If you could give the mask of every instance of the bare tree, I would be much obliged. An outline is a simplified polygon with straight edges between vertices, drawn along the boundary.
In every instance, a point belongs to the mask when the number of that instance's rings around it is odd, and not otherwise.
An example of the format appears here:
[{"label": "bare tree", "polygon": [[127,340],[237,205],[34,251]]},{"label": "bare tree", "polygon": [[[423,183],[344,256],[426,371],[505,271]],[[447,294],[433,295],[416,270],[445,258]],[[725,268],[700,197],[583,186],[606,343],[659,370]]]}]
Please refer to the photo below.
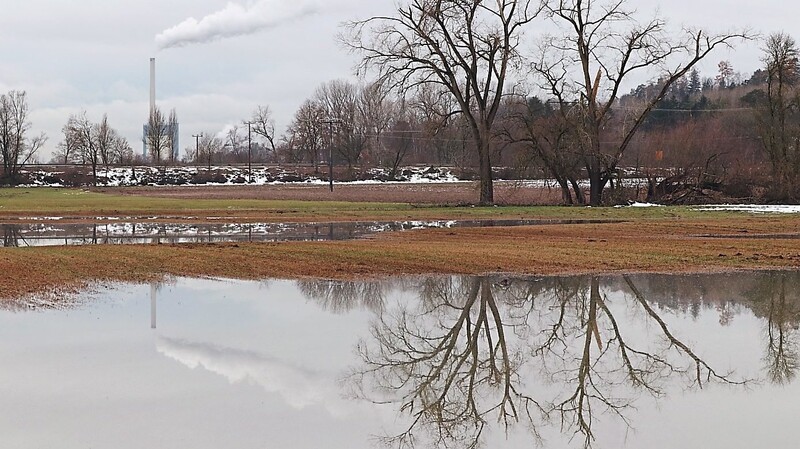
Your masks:
[{"label": "bare tree", "polygon": [[101,163],[101,159],[97,136],[99,127],[92,123],[89,119],[86,112],[84,110],[79,116],[71,116],[68,120],[68,126],[72,126],[72,130],[77,140],[80,157],[82,164],[89,164],[92,169],[92,184],[97,187],[97,166]]},{"label": "bare tree", "polygon": [[178,151],[179,125],[177,115],[175,109],[172,109],[169,115],[164,128],[166,150],[169,152],[168,156],[170,163],[175,163],[178,156]]},{"label": "bare tree", "polygon": [[254,111],[250,120],[252,132],[266,140],[270,147],[273,154],[274,154],[276,149],[275,142],[276,138],[275,129],[275,123],[272,117],[272,112],[269,106],[258,106],[255,112]]},{"label": "bare tree", "polygon": [[766,66],[767,77],[765,101],[756,104],[756,117],[757,129],[771,165],[774,183],[773,192],[775,199],[795,200],[800,192],[798,181],[800,174],[800,91],[797,86],[800,81],[799,53],[796,42],[792,37],[782,33],[770,35],[766,40],[764,61]]},{"label": "bare tree", "polygon": [[[359,163],[367,147],[367,126],[363,114],[361,90],[357,85],[341,80],[335,80],[323,84],[315,92],[314,101],[321,105],[325,113],[326,126],[331,128],[322,136],[329,140],[328,144],[333,146],[335,153],[348,164],[348,168],[352,170],[353,166]],[[333,130],[334,123],[336,130],[335,134]]]},{"label": "bare tree", "polygon": [[450,93],[437,86],[420,86],[409,100],[409,108],[415,111],[415,115],[419,117],[420,125],[420,139],[426,142],[427,147],[438,164],[454,164],[463,169],[470,164],[469,155],[476,153],[472,147],[468,145],[470,133],[463,117],[456,117],[450,112],[458,108],[457,103]]},{"label": "bare tree", "polygon": [[325,131],[323,123],[326,113],[323,107],[314,100],[306,100],[295,113],[294,118],[288,128],[285,148],[287,152],[285,160],[295,162],[307,161],[313,164],[316,173],[318,169]]},{"label": "bare tree", "polygon": [[229,161],[238,162],[244,162],[246,159],[246,136],[242,135],[241,130],[237,124],[230,127],[226,133],[224,146],[227,150],[227,157]]},{"label": "bare tree", "polygon": [[99,123],[93,123],[88,117],[84,110],[80,115],[71,115],[63,129],[65,135],[61,147],[66,149],[69,145],[81,163],[92,165],[92,183],[96,186],[98,182],[97,166],[102,164],[107,172],[111,164],[122,162],[122,153],[131,147],[125,139],[121,137],[117,131],[109,125],[108,119],[105,113]]},{"label": "bare tree", "polygon": [[390,88],[404,92],[432,84],[439,86],[455,98],[458,107],[448,113],[463,115],[469,126],[479,161],[480,189],[480,203],[486,205],[494,203],[492,164],[492,133],[510,73],[520,60],[518,49],[523,27],[531,22],[540,11],[538,3],[531,0],[477,0],[473,1],[453,0],[413,0],[401,2],[395,17],[376,17],[348,24],[349,35],[344,39],[350,48],[363,56],[360,70],[377,70],[381,82]]},{"label": "bare tree", "polygon": [[46,141],[46,136],[42,134],[33,137],[29,136],[31,125],[28,115],[29,109],[25,92],[12,90],[6,94],[0,95],[0,157],[2,157],[3,171],[0,175],[0,184],[7,183],[14,184],[19,181],[21,169],[33,160],[37,152]]},{"label": "bare tree", "polygon": [[123,165],[132,165],[134,160],[134,151],[127,139],[120,135],[117,131],[112,129],[111,134],[110,159],[113,163],[117,163]]},{"label": "bare tree", "polygon": [[507,105],[509,112],[509,119],[505,123],[502,135],[511,142],[523,144],[527,154],[533,158],[533,162],[542,166],[546,171],[558,184],[562,194],[562,202],[567,205],[586,203],[583,189],[579,183],[581,172],[581,159],[575,151],[575,115],[569,106],[563,105],[556,106],[567,110],[555,110],[548,102],[542,102],[538,97],[531,97],[524,101],[513,101]]},{"label": "bare tree", "polygon": [[168,144],[169,143],[165,131],[167,124],[165,117],[159,108],[156,107],[151,110],[145,132],[145,138],[149,156],[153,164],[160,165],[166,151],[170,148]]},{"label": "bare tree", "polygon": [[405,114],[399,116],[396,120],[383,135],[382,142],[382,150],[380,154],[384,154],[383,165],[389,168],[389,178],[395,179],[401,165],[407,156],[413,149],[416,143],[415,135],[410,118]]},{"label": "bare tree", "polygon": [[105,113],[100,122],[94,125],[93,130],[95,145],[101,161],[107,173],[110,164],[111,164],[113,156],[112,152],[114,143],[115,131],[109,125],[107,116]]},{"label": "bare tree", "polygon": [[224,144],[223,141],[212,133],[203,133],[202,137],[199,138],[198,144],[193,158],[196,163],[200,163],[205,162],[209,170],[211,169],[212,161],[215,155],[219,155],[221,152]]},{"label": "bare tree", "polygon": [[[531,66],[544,79],[544,86],[561,106],[560,112],[580,115],[577,144],[590,180],[590,205],[601,205],[603,190],[614,177],[618,164],[635,135],[656,104],[664,98],[672,84],[684,77],[698,63],[719,47],[728,47],[735,41],[750,38],[748,32],[740,32],[712,35],[702,30],[686,30],[682,38],[671,37],[663,20],[658,18],[642,23],[636,21],[633,11],[626,9],[626,0],[557,0],[546,4],[545,11],[549,18],[564,31],[562,35],[550,39],[544,44],[543,56]],[[645,101],[621,129],[609,129],[620,90],[632,74],[649,71],[657,68],[663,72],[657,92]]]},{"label": "bare tree", "polygon": [[77,161],[80,157],[80,138],[75,131],[77,127],[76,120],[77,120],[76,116],[72,115],[68,118],[68,122],[62,127],[63,140],[57,144],[57,148],[53,159],[56,163],[69,164]]},{"label": "bare tree", "polygon": [[388,130],[394,120],[397,120],[397,106],[395,101],[390,97],[390,93],[379,82],[373,82],[361,88],[359,103],[360,115],[363,121],[366,137],[368,154],[375,155],[382,152],[384,143],[382,139],[384,132]]}]

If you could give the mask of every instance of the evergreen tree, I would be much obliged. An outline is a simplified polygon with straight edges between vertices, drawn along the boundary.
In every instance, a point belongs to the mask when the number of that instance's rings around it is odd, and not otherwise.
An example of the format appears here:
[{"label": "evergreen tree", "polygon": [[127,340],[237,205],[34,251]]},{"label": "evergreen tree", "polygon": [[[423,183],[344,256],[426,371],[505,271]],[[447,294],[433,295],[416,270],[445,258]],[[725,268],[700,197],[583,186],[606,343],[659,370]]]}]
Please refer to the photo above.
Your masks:
[{"label": "evergreen tree", "polygon": [[702,87],[702,83],[698,69],[694,69],[690,72],[689,77],[688,88],[690,95],[701,91]]}]

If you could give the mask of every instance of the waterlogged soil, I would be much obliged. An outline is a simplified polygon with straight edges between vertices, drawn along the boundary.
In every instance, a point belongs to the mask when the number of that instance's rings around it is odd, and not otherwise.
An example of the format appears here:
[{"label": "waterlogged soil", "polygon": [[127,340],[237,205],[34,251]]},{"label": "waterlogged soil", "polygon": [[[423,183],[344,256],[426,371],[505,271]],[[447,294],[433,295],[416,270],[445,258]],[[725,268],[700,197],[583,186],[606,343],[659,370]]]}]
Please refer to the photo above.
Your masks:
[{"label": "waterlogged soil", "polygon": [[[236,221],[297,222],[388,220],[518,219],[543,217],[623,219],[627,222],[462,229],[438,229],[383,233],[368,240],[320,242],[284,242],[174,243],[160,239],[146,245],[64,246],[41,248],[0,248],[0,298],[10,298],[78,288],[100,282],[130,281],[139,282],[174,276],[251,279],[276,278],[321,278],[350,279],[425,273],[481,274],[496,272],[535,274],[613,273],[620,272],[697,272],[800,267],[800,239],[785,237],[799,233],[799,216],[756,215],[730,212],[696,212],[686,208],[507,208],[433,207],[425,201],[449,202],[448,192],[457,192],[459,198],[472,201],[477,197],[474,183],[441,184],[337,186],[332,194],[323,186],[207,187],[98,189],[115,195],[105,196],[82,190],[8,190],[0,193],[0,217],[11,224],[43,223],[42,217],[63,217],[74,212],[80,224],[109,223],[126,217],[120,203],[138,214],[161,213],[158,219],[184,223]],[[496,199],[502,201],[507,192],[537,192],[518,183],[498,183]],[[332,202],[325,199],[377,200],[381,203]],[[303,200],[306,195],[320,201],[262,201],[281,198]],[[397,203],[407,196],[415,205]],[[175,208],[173,216],[163,215]]]},{"label": "waterlogged soil", "polygon": [[0,297],[11,298],[85,286],[98,282],[155,280],[168,276],[236,278],[240,279],[301,278],[361,279],[406,274],[446,273],[479,274],[498,272],[540,275],[559,274],[642,272],[709,272],[800,267],[800,239],[781,238],[800,229],[800,219],[792,217],[743,216],[739,218],[697,220],[644,220],[621,223],[446,229],[383,233],[368,240],[325,242],[115,245],[105,246],[69,246],[38,248],[7,248],[0,251]]}]

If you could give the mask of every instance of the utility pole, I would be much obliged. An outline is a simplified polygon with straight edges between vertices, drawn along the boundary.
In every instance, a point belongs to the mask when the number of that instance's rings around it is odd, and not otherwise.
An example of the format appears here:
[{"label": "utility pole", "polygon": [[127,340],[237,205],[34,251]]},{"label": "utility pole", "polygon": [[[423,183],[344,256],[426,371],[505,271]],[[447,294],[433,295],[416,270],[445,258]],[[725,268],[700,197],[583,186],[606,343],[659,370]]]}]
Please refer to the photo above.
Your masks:
[{"label": "utility pole", "polygon": [[333,124],[340,124],[342,120],[334,119],[322,120],[321,123],[328,125],[329,135],[329,152],[328,156],[329,176],[329,187],[331,193],[334,189],[333,180]]},{"label": "utility pole", "polygon": [[199,144],[199,139],[204,135],[201,133],[196,135],[192,135],[196,140],[196,149],[195,158],[197,164],[200,161]]}]

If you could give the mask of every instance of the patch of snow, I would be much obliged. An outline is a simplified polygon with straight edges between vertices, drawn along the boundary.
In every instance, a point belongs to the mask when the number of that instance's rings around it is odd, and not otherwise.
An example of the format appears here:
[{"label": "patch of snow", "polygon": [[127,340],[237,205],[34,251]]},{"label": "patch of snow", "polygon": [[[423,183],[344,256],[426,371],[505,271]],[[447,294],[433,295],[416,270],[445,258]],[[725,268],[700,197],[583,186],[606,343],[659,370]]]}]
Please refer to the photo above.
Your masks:
[{"label": "patch of snow", "polygon": [[[508,181],[511,182],[516,182],[520,187],[541,188],[558,188],[560,187],[557,181],[553,179],[537,179],[535,180],[530,180]],[[645,178],[634,178],[624,178],[620,180],[614,180],[617,184],[627,188],[635,188],[646,187],[648,180]],[[590,187],[590,183],[588,179],[583,179],[578,181],[578,185],[582,188],[587,189]]]},{"label": "patch of snow", "polygon": [[742,205],[723,204],[719,205],[707,205],[700,207],[693,208],[693,210],[700,211],[729,211],[759,214],[793,214],[800,213],[800,205],[762,205],[746,204]]},{"label": "patch of snow", "polygon": [[625,208],[629,207],[634,208],[642,208],[661,207],[665,207],[662,205],[652,203],[634,202],[627,205],[619,205],[614,207],[619,208]]},{"label": "patch of snow", "polygon": [[19,220],[22,221],[57,221],[65,219],[62,217],[55,216],[49,217],[46,216],[42,217],[20,217]]}]

